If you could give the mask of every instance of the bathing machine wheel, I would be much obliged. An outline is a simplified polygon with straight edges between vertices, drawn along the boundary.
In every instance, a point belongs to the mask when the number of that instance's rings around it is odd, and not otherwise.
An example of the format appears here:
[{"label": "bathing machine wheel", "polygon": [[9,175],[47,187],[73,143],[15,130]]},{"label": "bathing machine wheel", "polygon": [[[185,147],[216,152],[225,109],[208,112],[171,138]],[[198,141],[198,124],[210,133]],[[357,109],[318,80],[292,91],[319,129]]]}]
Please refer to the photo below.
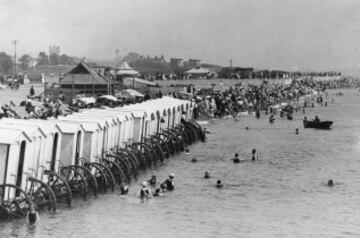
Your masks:
[{"label": "bathing machine wheel", "polygon": [[106,155],[106,159],[115,163],[120,167],[123,173],[124,177],[126,183],[130,183],[131,177],[131,171],[130,167],[127,162],[125,158],[123,158],[123,156],[119,154],[117,155],[111,153],[107,153]]},{"label": "bathing machine wheel", "polygon": [[117,183],[120,185],[126,182],[126,176],[119,164],[118,164],[115,162],[104,158],[103,160],[102,158],[102,163],[110,170],[114,177],[116,183]]},{"label": "bathing machine wheel", "polygon": [[65,203],[69,205],[67,206],[71,206],[72,194],[70,187],[66,180],[63,177],[56,173],[52,171],[47,170],[43,172],[46,177],[47,175],[47,184],[50,186],[54,193],[56,197],[56,201],[59,203]]},{"label": "bathing machine wheel", "polygon": [[69,185],[72,192],[72,194],[78,194],[83,197],[85,198],[90,189],[91,189],[96,197],[98,190],[98,186],[97,182],[95,178],[92,174],[91,171],[86,168],[82,166],[74,165],[69,165],[71,166],[66,166],[61,168],[61,173],[60,174],[65,178]]},{"label": "bathing machine wheel", "polygon": [[0,187],[0,220],[3,220],[15,218],[25,217],[30,207],[31,203],[31,201],[29,197],[24,190],[19,187],[16,186],[11,184],[1,184]]},{"label": "bathing machine wheel", "polygon": [[28,177],[26,184],[25,192],[26,192],[31,201],[35,206],[37,208],[41,210],[45,208],[49,210],[56,211],[56,198],[55,194],[51,188],[48,184],[42,181],[32,177]]}]

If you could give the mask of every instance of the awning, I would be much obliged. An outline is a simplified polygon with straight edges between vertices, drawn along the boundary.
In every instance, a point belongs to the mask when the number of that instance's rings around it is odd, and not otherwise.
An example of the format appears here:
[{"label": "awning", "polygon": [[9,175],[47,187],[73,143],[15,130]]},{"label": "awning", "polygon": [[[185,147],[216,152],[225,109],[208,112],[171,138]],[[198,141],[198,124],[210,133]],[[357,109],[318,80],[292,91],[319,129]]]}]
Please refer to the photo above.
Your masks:
[{"label": "awning", "polygon": [[127,77],[123,79],[124,83],[125,83],[125,82],[129,84],[129,83],[132,84],[133,82],[143,84],[150,86],[156,86],[156,84],[152,82],[142,79],[136,77],[132,78],[131,77]]}]

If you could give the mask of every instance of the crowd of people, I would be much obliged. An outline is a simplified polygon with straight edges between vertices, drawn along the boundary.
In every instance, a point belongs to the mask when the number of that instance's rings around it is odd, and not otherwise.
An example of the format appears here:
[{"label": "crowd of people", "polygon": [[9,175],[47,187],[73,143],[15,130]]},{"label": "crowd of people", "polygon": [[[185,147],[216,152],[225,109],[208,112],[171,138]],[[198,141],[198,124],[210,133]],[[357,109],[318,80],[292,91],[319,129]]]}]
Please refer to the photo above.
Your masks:
[{"label": "crowd of people", "polygon": [[[265,80],[261,83],[257,85],[248,83],[247,85],[240,83],[223,91],[210,89],[204,89],[197,92],[195,97],[194,116],[195,120],[199,118],[202,111],[211,117],[219,117],[221,118],[227,115],[237,117],[240,112],[254,113],[259,116],[261,110],[269,113],[274,105],[286,102],[293,102],[299,106],[299,100],[303,97],[316,94],[319,95],[323,92],[328,89],[345,88],[359,86],[349,79],[345,78],[323,81],[310,78],[302,78],[304,79],[293,80],[288,84],[281,84],[271,83]],[[301,106],[305,107],[310,106],[309,102],[305,100]],[[323,103],[327,104],[327,101]]]}]

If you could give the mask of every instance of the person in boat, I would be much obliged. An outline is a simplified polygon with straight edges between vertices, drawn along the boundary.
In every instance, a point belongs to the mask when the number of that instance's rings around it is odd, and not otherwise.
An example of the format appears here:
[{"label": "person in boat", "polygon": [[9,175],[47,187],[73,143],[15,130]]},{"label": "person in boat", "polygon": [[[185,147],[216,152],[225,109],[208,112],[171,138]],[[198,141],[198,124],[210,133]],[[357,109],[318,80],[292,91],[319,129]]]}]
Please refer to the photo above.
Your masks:
[{"label": "person in boat", "polygon": [[152,196],[152,194],[150,190],[147,185],[147,182],[145,181],[143,181],[141,190],[140,191],[140,198],[142,199],[147,198],[151,198]]},{"label": "person in boat", "polygon": [[39,223],[40,218],[39,213],[36,211],[35,206],[33,203],[30,206],[30,208],[28,212],[27,213],[26,217],[28,224],[33,225],[37,223],[38,221]]},{"label": "person in boat", "polygon": [[320,120],[316,114],[314,121],[316,123],[320,123]]},{"label": "person in boat", "polygon": [[223,184],[221,180],[219,179],[218,179],[216,184],[216,188],[223,188]]},{"label": "person in boat", "polygon": [[329,179],[327,184],[328,184],[329,187],[333,187],[334,185],[334,183],[332,179]]},{"label": "person in boat", "polygon": [[205,171],[204,177],[205,179],[209,179],[211,177],[209,172],[207,171]]},{"label": "person in boat", "polygon": [[233,160],[233,163],[240,163],[240,161],[239,154],[237,153],[235,153],[235,157],[231,160]]},{"label": "person in boat", "polygon": [[150,186],[155,187],[157,183],[157,180],[156,175],[152,175],[151,177],[147,182]]},{"label": "person in boat", "polygon": [[252,161],[258,161],[258,159],[259,161],[258,156],[256,152],[256,149],[252,149]]},{"label": "person in boat", "polygon": [[175,176],[172,172],[169,176],[169,178],[164,181],[161,185],[161,187],[164,191],[166,189],[168,191],[173,191],[175,187],[175,182],[174,178]]},{"label": "person in boat", "polygon": [[129,188],[127,187],[129,186],[125,184],[127,183],[122,182],[124,183],[121,183],[120,189],[120,193],[121,195],[125,195],[128,194]]}]

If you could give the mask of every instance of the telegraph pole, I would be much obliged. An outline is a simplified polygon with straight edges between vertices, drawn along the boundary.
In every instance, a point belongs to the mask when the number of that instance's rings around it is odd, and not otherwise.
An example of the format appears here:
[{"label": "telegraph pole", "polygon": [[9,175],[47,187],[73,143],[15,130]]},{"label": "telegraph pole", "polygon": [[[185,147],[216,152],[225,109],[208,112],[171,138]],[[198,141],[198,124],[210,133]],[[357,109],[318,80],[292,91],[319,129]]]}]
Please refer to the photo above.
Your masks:
[{"label": "telegraph pole", "polygon": [[116,56],[116,67],[120,66],[119,65],[119,50],[117,49],[115,50]]},{"label": "telegraph pole", "polygon": [[18,43],[18,41],[17,40],[13,40],[12,43],[14,46],[14,79],[16,76],[16,58],[17,60],[16,53],[16,46]]}]

